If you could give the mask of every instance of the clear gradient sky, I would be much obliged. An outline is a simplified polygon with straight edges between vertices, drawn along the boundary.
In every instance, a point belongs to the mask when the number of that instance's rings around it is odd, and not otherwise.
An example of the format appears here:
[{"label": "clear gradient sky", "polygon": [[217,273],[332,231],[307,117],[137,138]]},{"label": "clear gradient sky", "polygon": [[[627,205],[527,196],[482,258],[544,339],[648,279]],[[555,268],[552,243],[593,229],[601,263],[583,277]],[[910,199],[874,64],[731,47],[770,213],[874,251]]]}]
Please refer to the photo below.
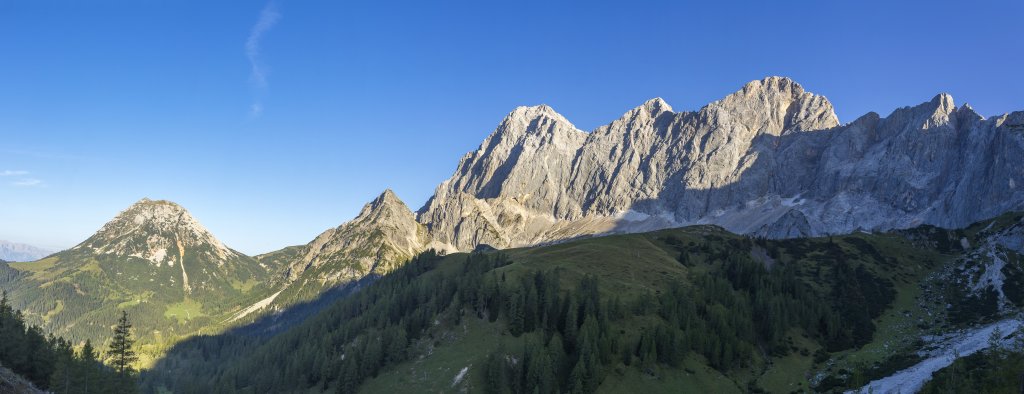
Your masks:
[{"label": "clear gradient sky", "polygon": [[228,1],[0,1],[0,238],[54,249],[67,248],[85,239],[114,215],[143,196],[180,202],[226,244],[250,255],[307,242],[322,231],[352,218],[365,203],[389,186],[415,211],[424,203],[438,183],[450,176],[462,154],[475,148],[515,106],[547,103],[586,131],[606,123],[651,97],[662,96],[677,110],[695,110],[753,80],[772,75],[788,76],[832,101],[843,123],[872,110],[885,115],[897,107],[925,102],[941,91],[989,116],[1024,108],[1024,35],[1020,30],[1024,1],[751,1],[577,3],[550,1],[534,2]]}]

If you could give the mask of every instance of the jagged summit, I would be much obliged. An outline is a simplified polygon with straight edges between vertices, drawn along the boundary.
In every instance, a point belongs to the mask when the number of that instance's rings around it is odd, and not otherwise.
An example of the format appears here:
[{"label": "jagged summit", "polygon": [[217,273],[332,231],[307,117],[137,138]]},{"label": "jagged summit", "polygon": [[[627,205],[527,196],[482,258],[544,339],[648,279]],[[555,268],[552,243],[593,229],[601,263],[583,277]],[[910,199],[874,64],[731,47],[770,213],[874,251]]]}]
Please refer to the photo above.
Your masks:
[{"label": "jagged summit", "polygon": [[948,227],[960,226],[1013,209],[1024,209],[1024,181],[1019,172],[1024,149],[1024,111],[985,120],[967,106],[956,108],[951,96],[943,94],[916,106],[899,108],[884,118],[873,112],[841,126],[830,101],[786,77],[770,77],[748,83],[738,90],[695,111],[675,112],[662,98],[653,98],[589,133],[580,130],[549,106],[519,107],[509,113],[476,149],[463,156],[452,176],[440,184],[425,205],[415,214],[389,189],[367,204],[356,218],[321,234],[298,253],[286,276],[292,284],[329,286],[387,271],[426,247],[467,252],[482,244],[500,248],[527,246],[596,234],[643,231],[694,224],[716,224],[734,232],[780,238],[846,233],[862,229],[908,228],[924,223]]},{"label": "jagged summit", "polygon": [[1021,184],[1019,169],[1024,133],[1002,133],[998,130],[1023,130],[1018,114],[986,120],[967,106],[957,108],[950,94],[941,94],[917,106],[900,108],[884,118],[873,112],[842,126],[828,98],[810,92],[788,77],[770,77],[747,83],[737,91],[694,112],[675,112],[660,98],[651,99],[604,126],[585,134],[546,106],[517,108],[476,150],[464,156],[452,177],[441,183],[417,217],[437,243],[459,250],[471,250],[480,243],[500,247],[523,246],[593,233],[641,231],[693,223],[716,223],[736,232],[782,237],[848,232],[859,228],[882,229],[910,227],[923,223],[950,226],[964,225],[1022,205],[1024,189],[1005,186]]},{"label": "jagged summit", "polygon": [[301,249],[300,258],[289,266],[287,273],[288,280],[296,280],[305,271],[326,267],[317,279],[319,285],[332,284],[360,278],[372,272],[383,273],[390,271],[395,265],[411,257],[429,243],[429,238],[424,227],[416,222],[415,214],[398,197],[390,188],[365,205],[355,218],[335,228],[327,230]]},{"label": "jagged summit", "polygon": [[[402,200],[389,188],[387,188],[377,197],[369,203],[364,206],[363,212],[373,211],[389,208],[396,208],[408,210],[408,208]],[[363,213],[360,214],[362,217]]]}]

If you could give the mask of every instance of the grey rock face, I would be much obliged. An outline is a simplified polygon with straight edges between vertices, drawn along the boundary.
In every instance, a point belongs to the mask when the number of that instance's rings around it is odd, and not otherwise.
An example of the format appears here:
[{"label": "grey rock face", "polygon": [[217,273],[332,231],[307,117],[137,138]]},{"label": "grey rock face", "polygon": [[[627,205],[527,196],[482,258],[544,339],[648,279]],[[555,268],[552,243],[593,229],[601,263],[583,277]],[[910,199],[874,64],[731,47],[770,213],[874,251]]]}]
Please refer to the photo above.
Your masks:
[{"label": "grey rock face", "polygon": [[1024,191],[1020,185],[1024,176],[1024,111],[985,120],[968,106],[956,107],[951,97],[944,94],[917,106],[898,109],[884,119],[872,112],[847,125],[840,125],[827,98],[809,93],[788,78],[772,77],[746,84],[741,90],[694,112],[675,112],[661,99],[652,99],[609,124],[586,134],[546,106],[516,108],[476,150],[464,156],[452,178],[442,183],[417,217],[425,225],[436,244],[453,250],[471,250],[478,244],[506,247],[522,246],[599,233],[641,231],[698,223],[718,224],[732,231],[779,238],[851,232],[860,229],[904,228],[924,224],[955,227],[1024,207]]}]

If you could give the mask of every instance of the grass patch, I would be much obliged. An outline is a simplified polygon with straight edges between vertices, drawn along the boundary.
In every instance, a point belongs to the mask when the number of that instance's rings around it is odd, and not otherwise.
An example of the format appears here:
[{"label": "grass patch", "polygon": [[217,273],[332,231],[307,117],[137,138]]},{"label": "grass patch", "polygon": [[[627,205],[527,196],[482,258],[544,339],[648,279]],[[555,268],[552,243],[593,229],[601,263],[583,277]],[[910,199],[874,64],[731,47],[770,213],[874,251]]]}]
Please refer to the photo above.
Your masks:
[{"label": "grass patch", "polygon": [[596,392],[613,394],[622,393],[666,394],[677,393],[740,393],[745,392],[733,380],[707,365],[705,360],[699,356],[691,354],[684,362],[680,369],[671,369],[661,366],[652,374],[642,372],[636,368],[617,368],[609,373]]},{"label": "grass patch", "polygon": [[180,323],[185,323],[191,320],[205,315],[202,311],[202,304],[196,301],[189,299],[183,301],[175,304],[168,305],[167,309],[164,313],[164,316],[169,319],[175,319]]},{"label": "grass patch", "polygon": [[49,322],[52,317],[55,316],[64,310],[64,302],[61,300],[57,300],[54,308],[42,316],[42,318],[45,322]]},{"label": "grass patch", "polygon": [[231,279],[231,285],[234,289],[238,290],[243,293],[247,293],[255,286],[261,282],[254,278],[250,278],[244,281],[241,281],[237,279]]},{"label": "grass patch", "polygon": [[[527,335],[516,338],[503,333],[502,324],[474,318],[465,318],[462,325],[450,328],[437,339],[424,338],[412,347],[417,354],[413,360],[402,363],[372,379],[367,380],[358,391],[362,393],[392,393],[407,392],[412,388],[419,392],[451,392],[463,387],[469,392],[478,392],[484,389],[484,376],[483,369],[487,355],[503,344],[508,348],[520,348]],[[452,383],[456,375],[465,367],[469,368],[466,375],[460,383],[453,387]]]},{"label": "grass patch", "polygon": [[808,390],[809,382],[805,377],[813,368],[813,353],[821,348],[817,343],[799,334],[797,330],[792,330],[789,337],[792,342],[793,351],[784,357],[773,358],[772,364],[768,366],[757,382],[760,387],[771,393],[787,393],[795,391],[800,392]]}]

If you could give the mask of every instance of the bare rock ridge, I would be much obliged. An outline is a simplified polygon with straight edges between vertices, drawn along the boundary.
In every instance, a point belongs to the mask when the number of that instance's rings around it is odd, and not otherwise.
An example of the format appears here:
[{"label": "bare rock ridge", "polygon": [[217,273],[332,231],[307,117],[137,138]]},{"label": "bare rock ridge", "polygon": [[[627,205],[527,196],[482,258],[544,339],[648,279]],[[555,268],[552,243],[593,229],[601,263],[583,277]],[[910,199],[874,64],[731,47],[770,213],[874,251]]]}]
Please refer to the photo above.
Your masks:
[{"label": "bare rock ridge", "polygon": [[470,251],[481,243],[500,248],[527,246],[604,233],[635,232],[695,224],[717,224],[733,232],[780,238],[912,227],[922,224],[957,227],[1024,207],[1024,121],[1024,111],[985,119],[967,105],[957,107],[950,96],[943,93],[920,105],[897,109],[884,119],[874,112],[841,126],[829,101],[787,78],[771,77],[748,83],[738,91],[693,112],[676,112],[661,98],[652,99],[591,132],[582,131],[549,106],[519,107],[508,114],[476,150],[463,155],[453,175],[437,187],[434,194],[415,215],[389,190],[367,205],[355,219],[320,235],[295,258],[286,275],[291,283],[310,271],[320,285],[343,283],[387,270],[428,246],[445,251]]},{"label": "bare rock ridge", "polygon": [[772,77],[746,84],[742,89],[695,112],[676,112],[660,98],[649,100],[616,120],[587,134],[547,106],[519,107],[507,116],[477,150],[464,156],[452,177],[442,183],[416,217],[426,227],[435,243],[452,250],[470,250],[482,243],[500,247],[522,246],[599,233],[640,231],[699,223],[718,224],[732,231],[778,238],[909,227],[926,223],[950,228],[1024,207],[1024,190],[1017,186],[1024,177],[1024,138],[1015,125],[1021,124],[1022,112],[985,119],[966,106],[956,107],[951,96],[943,94],[919,106],[900,108],[884,119],[873,113],[841,126],[827,98],[808,92],[788,78]]}]

